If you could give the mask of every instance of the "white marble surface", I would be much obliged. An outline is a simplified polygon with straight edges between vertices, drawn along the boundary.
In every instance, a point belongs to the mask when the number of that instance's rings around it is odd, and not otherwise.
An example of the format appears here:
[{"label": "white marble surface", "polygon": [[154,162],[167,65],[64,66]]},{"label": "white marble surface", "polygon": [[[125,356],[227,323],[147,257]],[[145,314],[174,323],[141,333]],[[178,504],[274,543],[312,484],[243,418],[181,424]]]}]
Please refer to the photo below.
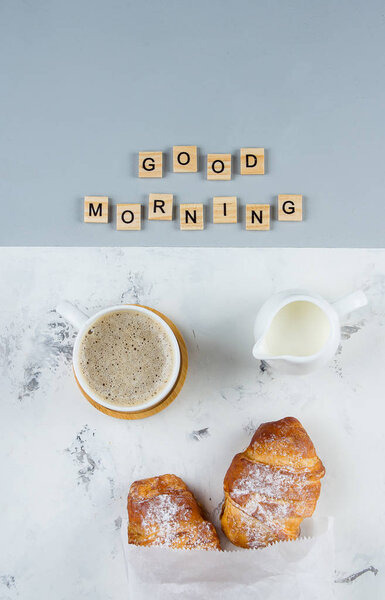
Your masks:
[{"label": "white marble surface", "polygon": [[[0,598],[31,600],[87,598],[94,600],[114,600],[128,598],[119,529],[125,514],[126,493],[131,480],[172,471],[184,478],[217,521],[224,474],[233,455],[246,445],[255,427],[261,422],[293,414],[306,426],[327,469],[316,514],[335,517],[336,549],[336,579],[342,579],[369,567],[374,568],[351,581],[335,584],[337,599],[383,598],[385,589],[384,438],[385,338],[385,250],[190,249],[2,248],[0,254],[1,287],[0,294],[1,417],[0,424],[1,489],[0,500]],[[136,302],[153,306],[169,315],[181,329],[189,348],[190,368],[186,385],[177,400],[162,413],[146,420],[131,422],[112,419],[96,411],[81,397],[71,374],[71,354],[74,332],[53,310],[61,299],[70,299],[90,313],[111,303]],[[305,287],[333,300],[359,287],[366,290],[371,304],[351,317],[344,328],[342,346],[334,361],[318,373],[302,378],[276,375],[251,357],[253,319],[260,303],[274,291],[290,287]]]}]

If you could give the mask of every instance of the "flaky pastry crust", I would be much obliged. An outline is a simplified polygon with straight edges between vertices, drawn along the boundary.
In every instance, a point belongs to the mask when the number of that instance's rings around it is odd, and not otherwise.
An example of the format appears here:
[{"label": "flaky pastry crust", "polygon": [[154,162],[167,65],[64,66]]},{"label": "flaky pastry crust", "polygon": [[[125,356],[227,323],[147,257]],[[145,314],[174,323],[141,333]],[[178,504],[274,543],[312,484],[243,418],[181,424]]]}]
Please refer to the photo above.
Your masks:
[{"label": "flaky pastry crust", "polygon": [[127,505],[129,521],[128,530],[128,540],[130,544],[145,546],[157,545],[180,549],[193,549],[220,550],[219,540],[214,526],[202,516],[202,512],[196,500],[182,479],[171,474],[159,476],[137,481],[132,484],[129,492]]},{"label": "flaky pastry crust", "polygon": [[315,509],[321,487],[320,480],[325,474],[324,466],[317,455],[313,444],[300,422],[291,416],[278,421],[265,423],[258,428],[245,451],[235,456],[226,474],[224,481],[225,500],[222,508],[221,523],[223,531],[233,544],[246,548],[254,548],[263,547],[275,541],[296,539],[300,532],[300,525],[303,519],[312,515]]}]

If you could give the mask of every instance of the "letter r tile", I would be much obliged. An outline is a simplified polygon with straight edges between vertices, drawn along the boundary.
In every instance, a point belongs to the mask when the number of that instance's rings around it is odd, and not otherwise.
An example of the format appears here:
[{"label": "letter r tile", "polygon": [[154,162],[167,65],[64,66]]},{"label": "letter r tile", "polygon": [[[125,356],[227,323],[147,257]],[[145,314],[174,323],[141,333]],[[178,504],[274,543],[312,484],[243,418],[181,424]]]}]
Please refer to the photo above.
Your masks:
[{"label": "letter r tile", "polygon": [[168,221],[172,220],[173,216],[173,194],[165,194],[163,193],[159,194],[153,193],[149,193],[148,216],[148,220],[161,220]]}]

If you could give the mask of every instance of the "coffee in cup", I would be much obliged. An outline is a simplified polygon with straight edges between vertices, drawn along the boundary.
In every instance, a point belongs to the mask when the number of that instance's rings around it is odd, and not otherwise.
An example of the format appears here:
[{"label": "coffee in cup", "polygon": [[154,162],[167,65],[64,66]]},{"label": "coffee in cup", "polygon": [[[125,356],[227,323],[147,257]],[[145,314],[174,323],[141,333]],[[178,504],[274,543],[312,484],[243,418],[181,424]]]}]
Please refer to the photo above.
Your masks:
[{"label": "coffee in cup", "polygon": [[175,369],[176,362],[175,347],[166,328],[146,311],[123,309],[105,313],[95,320],[80,338],[78,360],[80,372],[93,396],[98,398],[104,403],[115,406],[118,410],[147,404],[161,396],[169,384]]}]

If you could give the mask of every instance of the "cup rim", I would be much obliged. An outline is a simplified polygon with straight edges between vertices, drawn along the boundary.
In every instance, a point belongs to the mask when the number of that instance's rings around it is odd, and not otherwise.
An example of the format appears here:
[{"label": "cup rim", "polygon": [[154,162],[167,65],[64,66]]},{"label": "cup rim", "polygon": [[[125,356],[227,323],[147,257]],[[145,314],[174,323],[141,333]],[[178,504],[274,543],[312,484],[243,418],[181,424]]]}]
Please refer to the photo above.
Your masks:
[{"label": "cup rim", "polygon": [[[181,357],[179,344],[175,334],[164,318],[149,308],[142,306],[131,304],[122,304],[107,307],[99,311],[87,319],[79,331],[76,338],[73,350],[73,366],[76,378],[83,391],[98,404],[110,410],[127,413],[136,412],[152,408],[166,398],[176,384],[179,375],[181,363]],[[172,346],[174,355],[174,366],[170,377],[165,387],[155,396],[150,400],[146,402],[132,406],[121,406],[107,402],[98,395],[90,388],[81,371],[79,361],[79,351],[82,340],[87,329],[101,317],[112,312],[125,311],[129,312],[133,311],[145,313],[151,318],[158,323],[167,334]]]}]

